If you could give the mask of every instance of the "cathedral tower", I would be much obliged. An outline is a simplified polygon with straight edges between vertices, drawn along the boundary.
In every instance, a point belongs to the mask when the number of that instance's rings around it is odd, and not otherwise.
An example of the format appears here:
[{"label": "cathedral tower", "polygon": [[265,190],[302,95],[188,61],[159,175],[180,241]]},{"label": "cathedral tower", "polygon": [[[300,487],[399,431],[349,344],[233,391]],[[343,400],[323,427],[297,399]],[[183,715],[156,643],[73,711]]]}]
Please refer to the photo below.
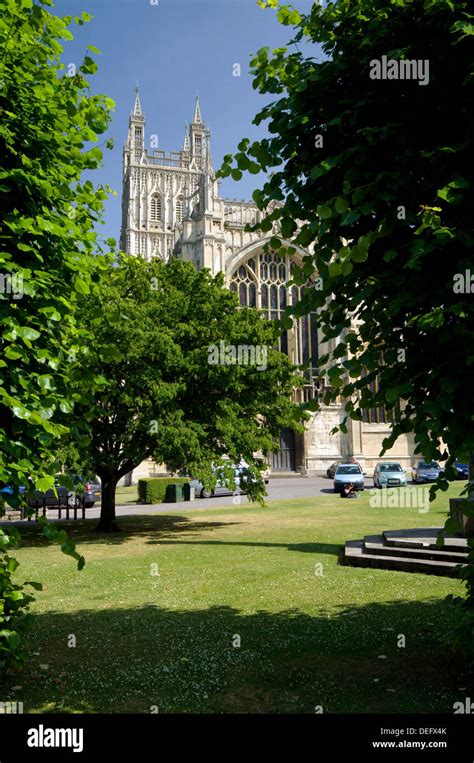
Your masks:
[{"label": "cathedral tower", "polygon": [[[190,128],[186,125],[182,151],[168,152],[159,148],[156,134],[150,136],[150,146],[145,145],[145,120],[137,86],[134,107],[129,119],[129,130],[123,153],[123,188],[120,248],[127,253],[142,256],[146,259],[157,256],[165,260],[169,259],[182,232],[184,220],[189,217],[202,197],[200,190],[203,186],[203,176],[213,171],[210,159],[210,133],[202,118],[198,98],[195,103],[194,116]],[[204,204],[211,204],[212,188],[209,192],[209,183],[205,183]]]}]

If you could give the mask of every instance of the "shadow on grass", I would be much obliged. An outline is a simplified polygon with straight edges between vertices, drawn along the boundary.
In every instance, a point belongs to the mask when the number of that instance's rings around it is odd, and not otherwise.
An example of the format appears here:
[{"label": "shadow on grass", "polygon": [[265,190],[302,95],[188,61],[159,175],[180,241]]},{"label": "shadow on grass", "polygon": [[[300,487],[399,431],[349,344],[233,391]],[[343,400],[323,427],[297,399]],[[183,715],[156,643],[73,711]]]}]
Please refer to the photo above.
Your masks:
[{"label": "shadow on grass", "polygon": [[[97,543],[113,545],[119,545],[135,538],[142,538],[148,536],[155,542],[162,542],[162,537],[171,534],[199,531],[213,530],[239,523],[233,522],[224,523],[215,521],[197,521],[184,516],[160,514],[149,516],[133,516],[119,517],[120,532],[107,534],[95,532],[98,519],[57,522],[55,525],[66,530],[70,539],[77,543],[85,543],[90,544]],[[46,546],[50,544],[44,536],[40,525],[31,523],[22,525],[20,529],[22,540],[21,544],[22,548]]]},{"label": "shadow on grass", "polygon": [[[245,613],[226,605],[194,610],[170,610],[151,605],[142,608],[36,614],[31,635],[31,658],[22,674],[9,677],[9,685],[2,688],[2,699],[24,701],[25,712],[66,712],[149,713],[154,705],[160,713],[176,712],[219,713],[315,713],[315,706],[322,706],[325,713],[416,713],[453,712],[453,703],[473,694],[474,684],[442,643],[453,612],[442,600],[425,601],[391,601],[341,609],[330,615],[322,610],[313,616],[298,610]],[[72,634],[76,639],[75,649],[67,646]],[[405,647],[399,648],[400,633],[405,637]]]},{"label": "shadow on grass", "polygon": [[[202,521],[191,519],[185,516],[160,514],[152,516],[131,516],[119,518],[121,532],[108,534],[96,533],[95,529],[98,519],[56,523],[67,530],[69,538],[77,543],[119,545],[135,538],[140,538],[150,545],[176,545],[180,544],[193,545],[236,546],[270,548],[286,548],[291,551],[307,553],[338,555],[343,545],[324,543],[289,543],[249,541],[199,540],[182,540],[180,536],[195,532],[207,531],[211,532],[220,528],[233,526],[240,523],[236,522]],[[27,525],[21,528],[23,548],[48,546],[49,542],[42,533],[41,527],[35,523]]]},{"label": "shadow on grass", "polygon": [[319,554],[326,554],[338,556],[344,544],[314,543],[289,543],[250,541],[234,541],[212,540],[174,540],[150,539],[146,543],[150,545],[159,544],[160,546],[169,545],[194,545],[199,546],[204,545],[217,546],[235,546],[263,548],[285,548],[290,551]]}]

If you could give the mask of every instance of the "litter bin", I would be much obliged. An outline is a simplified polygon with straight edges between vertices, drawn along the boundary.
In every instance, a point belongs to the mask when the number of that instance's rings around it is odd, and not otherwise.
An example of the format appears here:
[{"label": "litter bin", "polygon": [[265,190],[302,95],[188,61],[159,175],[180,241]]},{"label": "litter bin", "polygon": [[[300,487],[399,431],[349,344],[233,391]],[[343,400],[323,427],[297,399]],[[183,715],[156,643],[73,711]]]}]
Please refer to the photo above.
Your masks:
[{"label": "litter bin", "polygon": [[195,499],[195,488],[193,485],[192,487],[190,483],[185,483],[183,487],[184,499],[186,501],[194,501]]},{"label": "litter bin", "polygon": [[183,484],[169,484],[166,489],[165,498],[165,502],[169,502],[171,503],[183,501]]}]

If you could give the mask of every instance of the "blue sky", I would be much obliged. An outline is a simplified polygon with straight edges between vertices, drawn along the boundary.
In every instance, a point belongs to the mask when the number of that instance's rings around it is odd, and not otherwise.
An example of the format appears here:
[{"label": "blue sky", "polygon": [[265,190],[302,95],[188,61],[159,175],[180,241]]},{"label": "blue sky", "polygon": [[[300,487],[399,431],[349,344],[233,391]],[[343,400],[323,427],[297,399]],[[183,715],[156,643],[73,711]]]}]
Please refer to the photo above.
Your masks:
[{"label": "blue sky", "polygon": [[[116,106],[109,135],[115,139],[115,148],[104,155],[104,167],[92,175],[95,183],[108,183],[119,193],[106,203],[105,224],[100,232],[105,236],[119,237],[121,212],[122,150],[127,133],[129,115],[133,105],[135,85],[139,82],[142,107],[146,117],[146,136],[148,142],[151,134],[158,134],[159,148],[167,150],[181,150],[185,124],[192,120],[195,97],[199,93],[202,116],[211,130],[211,149],[215,168],[219,167],[224,154],[234,151],[242,137],[256,138],[264,133],[266,128],[251,126],[252,119],[268,99],[252,90],[252,79],[248,73],[250,56],[263,46],[275,48],[291,40],[293,29],[278,24],[275,11],[257,7],[255,0],[158,0],[158,5],[152,5],[153,0],[56,0],[55,12],[61,15],[78,15],[85,10],[95,18],[83,26],[72,25],[73,41],[64,43],[63,63],[80,65],[87,45],[94,45],[101,50],[101,56],[93,56],[99,64],[99,72],[90,79],[92,91],[106,94],[114,99]],[[222,184],[221,193],[229,198],[250,199],[252,191],[263,182],[263,176],[245,175],[239,183],[227,178]],[[313,0],[293,0],[294,6],[305,13],[311,8]],[[234,63],[241,64],[241,78],[232,76]]]}]

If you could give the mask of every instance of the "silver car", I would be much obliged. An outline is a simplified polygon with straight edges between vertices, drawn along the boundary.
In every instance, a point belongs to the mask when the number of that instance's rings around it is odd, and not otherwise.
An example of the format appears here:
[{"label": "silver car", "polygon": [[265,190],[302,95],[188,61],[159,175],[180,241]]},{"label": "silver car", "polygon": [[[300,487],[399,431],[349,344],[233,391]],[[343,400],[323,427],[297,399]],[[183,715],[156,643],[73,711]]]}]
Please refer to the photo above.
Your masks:
[{"label": "silver car", "polygon": [[355,490],[364,490],[364,473],[358,464],[350,463],[339,463],[336,469],[334,477],[334,492],[340,493],[345,486],[350,483],[353,483]]},{"label": "silver car", "polygon": [[413,482],[417,484],[437,481],[440,476],[444,473],[438,463],[434,461],[430,462],[418,462],[415,469],[413,477]]},{"label": "silver car", "polygon": [[407,479],[404,471],[402,467],[399,463],[395,462],[389,463],[383,462],[377,464],[374,470],[373,479],[374,487],[383,488],[403,486],[407,486]]},{"label": "silver car", "polygon": [[[245,493],[244,481],[249,479],[248,468],[247,464],[242,463],[232,467],[234,472],[235,490],[232,489],[225,477],[224,469],[220,466],[213,470],[217,477],[216,485],[212,491],[208,490],[204,487],[203,483],[195,478],[191,479],[190,484],[195,490],[195,495],[205,498],[209,498],[214,495],[231,495],[234,493]],[[261,474],[266,485],[268,482],[268,470]],[[242,479],[242,488],[240,484]]]}]

